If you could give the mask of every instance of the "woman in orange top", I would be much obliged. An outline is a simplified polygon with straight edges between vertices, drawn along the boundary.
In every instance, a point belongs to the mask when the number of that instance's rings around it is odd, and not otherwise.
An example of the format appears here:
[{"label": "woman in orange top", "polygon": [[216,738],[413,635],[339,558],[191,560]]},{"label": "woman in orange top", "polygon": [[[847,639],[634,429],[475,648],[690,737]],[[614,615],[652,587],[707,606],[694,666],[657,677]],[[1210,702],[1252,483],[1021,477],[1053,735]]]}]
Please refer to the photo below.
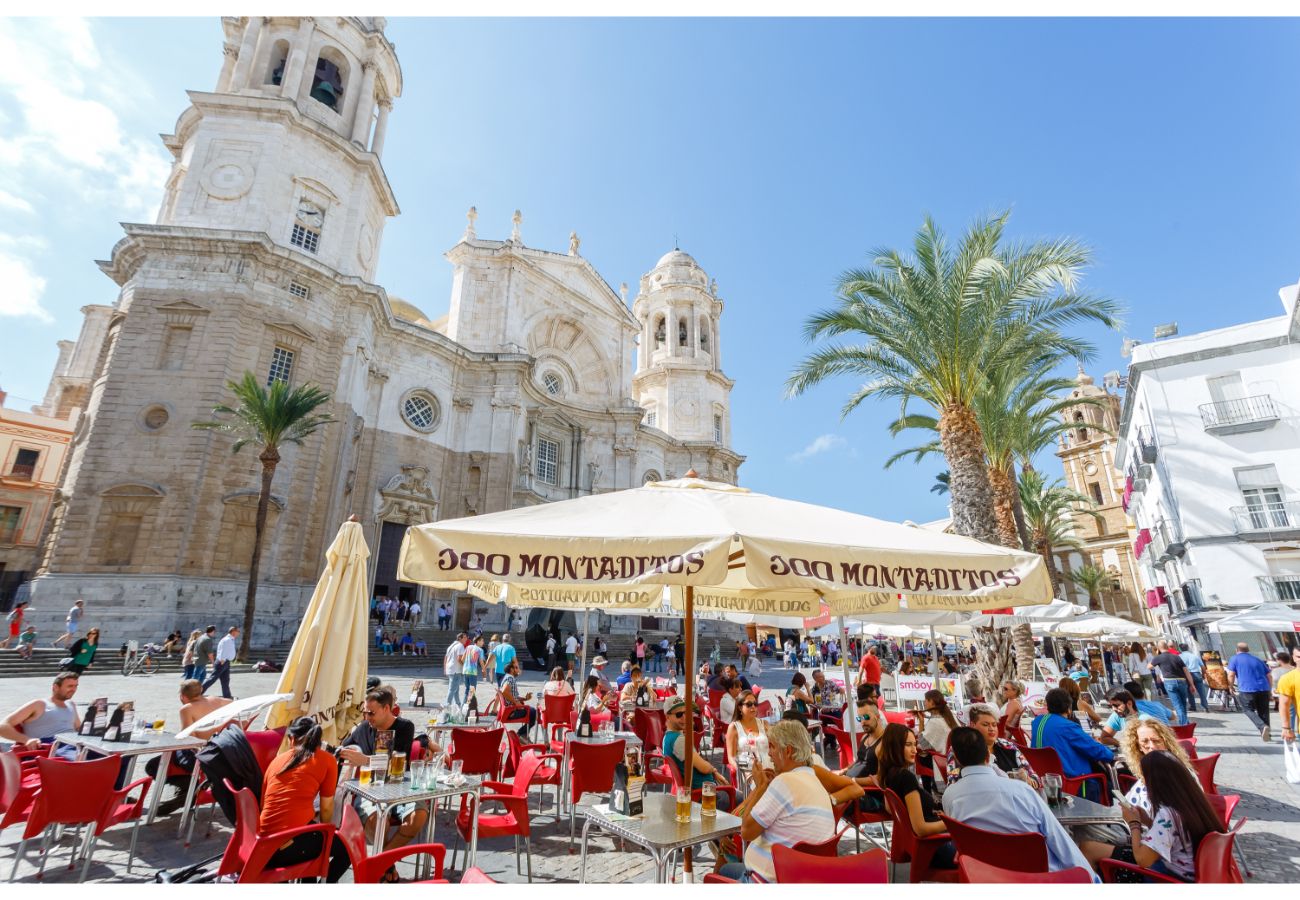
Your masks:
[{"label": "woman in orange top", "polygon": [[[293,748],[280,754],[268,766],[265,776],[258,830],[261,837],[312,823],[317,818],[315,802],[319,796],[320,822],[332,822],[334,811],[334,798],[338,777],[338,763],[334,756],[321,749],[322,730],[311,718],[301,717],[293,722],[286,731]],[[277,868],[308,861],[321,853],[321,834],[312,833],[298,836],[281,847],[269,860],[267,868]],[[334,836],[330,852],[330,863],[327,881],[334,884],[350,866],[350,860],[342,842]]]}]

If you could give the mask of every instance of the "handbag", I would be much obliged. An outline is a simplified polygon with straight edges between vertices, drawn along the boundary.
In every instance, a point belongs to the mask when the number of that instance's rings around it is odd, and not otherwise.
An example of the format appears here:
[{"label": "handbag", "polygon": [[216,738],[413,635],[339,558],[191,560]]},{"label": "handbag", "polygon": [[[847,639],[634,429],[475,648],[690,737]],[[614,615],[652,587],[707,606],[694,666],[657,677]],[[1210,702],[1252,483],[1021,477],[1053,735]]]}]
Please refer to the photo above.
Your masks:
[{"label": "handbag", "polygon": [[1295,741],[1285,742],[1284,749],[1286,780],[1292,784],[1300,784],[1300,745]]}]

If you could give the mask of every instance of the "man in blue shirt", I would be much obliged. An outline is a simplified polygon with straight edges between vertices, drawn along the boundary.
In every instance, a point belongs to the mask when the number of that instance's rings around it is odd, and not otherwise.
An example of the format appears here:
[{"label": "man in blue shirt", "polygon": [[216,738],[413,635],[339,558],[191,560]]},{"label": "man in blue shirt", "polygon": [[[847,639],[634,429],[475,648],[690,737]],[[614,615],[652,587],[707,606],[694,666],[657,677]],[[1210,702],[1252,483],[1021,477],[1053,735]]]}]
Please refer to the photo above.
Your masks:
[{"label": "man in blue shirt", "polygon": [[1249,653],[1249,644],[1242,642],[1237,644],[1237,654],[1230,659],[1226,666],[1230,684],[1236,688],[1244,713],[1259,730],[1263,741],[1270,742],[1271,687],[1268,668],[1265,663]]},{"label": "man in blue shirt", "polygon": [[499,687],[505,676],[510,663],[515,660],[517,654],[510,642],[509,634],[505,634],[497,645],[492,651],[491,655],[495,662],[494,672],[496,683]]},{"label": "man in blue shirt", "polygon": [[[1081,866],[1092,874],[1092,869],[1086,858],[1037,792],[1025,782],[1005,774],[1001,769],[990,765],[986,738],[974,728],[960,727],[950,733],[950,750],[960,765],[961,777],[944,791],[942,803],[946,816],[968,825],[994,832],[1011,833],[1029,832],[1042,834],[1046,841],[1050,872]],[[1093,882],[1100,880],[1093,874]]]},{"label": "man in blue shirt", "polygon": [[[1191,651],[1185,643],[1179,644],[1180,656],[1193,679],[1196,696],[1199,697],[1202,711],[1209,712],[1208,701],[1208,688],[1203,676],[1203,663],[1199,654]],[[1192,698],[1190,704],[1192,711],[1196,711],[1196,699]]]},{"label": "man in blue shirt", "polygon": [[[1055,750],[1060,758],[1064,774],[1068,777],[1076,777],[1088,774],[1094,771],[1093,763],[1109,763],[1113,761],[1112,751],[1088,735],[1076,720],[1070,718],[1071,696],[1061,688],[1055,688],[1048,691],[1044,699],[1048,712],[1034,719],[1031,726],[1031,746],[1035,748],[1050,748]],[[1095,787],[1089,783],[1085,787],[1085,793],[1095,793]],[[1090,795],[1087,799],[1099,799]]]},{"label": "man in blue shirt", "polygon": [[1169,712],[1163,705],[1141,698],[1140,686],[1135,683],[1129,683],[1126,688],[1137,688],[1137,695],[1127,689],[1113,689],[1106,696],[1112,712],[1103,725],[1101,742],[1110,746],[1118,746],[1117,734],[1128,722],[1140,719],[1153,719],[1169,725]]}]

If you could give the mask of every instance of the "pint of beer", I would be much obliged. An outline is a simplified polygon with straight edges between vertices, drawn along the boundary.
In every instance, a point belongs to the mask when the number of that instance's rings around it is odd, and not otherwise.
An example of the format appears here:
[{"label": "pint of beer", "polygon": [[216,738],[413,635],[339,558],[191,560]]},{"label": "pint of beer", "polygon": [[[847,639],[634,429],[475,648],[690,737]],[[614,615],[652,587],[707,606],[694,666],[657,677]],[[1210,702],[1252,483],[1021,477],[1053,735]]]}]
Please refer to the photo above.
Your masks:
[{"label": "pint of beer", "polygon": [[371,782],[371,769],[368,763],[359,767],[357,772],[359,784],[363,787],[368,786]]},{"label": "pint of beer", "polygon": [[701,816],[713,818],[716,814],[716,784],[710,781],[703,784],[701,790]]},{"label": "pint of beer", "polygon": [[388,783],[400,783],[405,775],[406,763],[406,753],[394,752],[389,756],[388,775]]},{"label": "pint of beer", "polygon": [[682,824],[688,824],[691,820],[691,795],[689,789],[683,788],[677,792],[676,801],[675,822]]}]

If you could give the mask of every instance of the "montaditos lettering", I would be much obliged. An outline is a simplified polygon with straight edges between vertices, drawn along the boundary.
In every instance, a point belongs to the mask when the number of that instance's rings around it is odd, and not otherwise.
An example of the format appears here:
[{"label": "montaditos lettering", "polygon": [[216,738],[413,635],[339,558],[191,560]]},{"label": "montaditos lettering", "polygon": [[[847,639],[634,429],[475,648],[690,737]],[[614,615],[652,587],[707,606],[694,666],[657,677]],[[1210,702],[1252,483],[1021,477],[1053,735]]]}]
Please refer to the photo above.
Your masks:
[{"label": "montaditos lettering", "polygon": [[518,587],[517,593],[519,600],[530,605],[557,607],[572,607],[589,608],[594,606],[643,608],[651,606],[657,602],[660,596],[660,591],[624,591],[588,590],[565,588],[544,588]]},{"label": "montaditos lettering", "polygon": [[490,576],[549,581],[618,582],[634,581],[650,576],[696,574],[704,567],[705,559],[702,550],[667,556],[572,556],[557,554],[510,554],[461,551],[446,546],[437,553],[438,569],[443,572],[482,572]]},{"label": "montaditos lettering", "polygon": [[735,611],[739,612],[788,616],[807,616],[817,611],[807,600],[797,599],[767,597],[754,595],[740,596],[710,593],[703,589],[697,588],[694,593],[694,607],[703,610]]},{"label": "montaditos lettering", "polygon": [[811,578],[858,587],[913,593],[942,592],[970,592],[992,588],[1011,588],[1021,585],[1022,578],[1012,569],[980,569],[913,566],[887,566],[865,563],[842,562],[837,565],[827,560],[816,560],[770,555],[770,571],[773,575]]}]

